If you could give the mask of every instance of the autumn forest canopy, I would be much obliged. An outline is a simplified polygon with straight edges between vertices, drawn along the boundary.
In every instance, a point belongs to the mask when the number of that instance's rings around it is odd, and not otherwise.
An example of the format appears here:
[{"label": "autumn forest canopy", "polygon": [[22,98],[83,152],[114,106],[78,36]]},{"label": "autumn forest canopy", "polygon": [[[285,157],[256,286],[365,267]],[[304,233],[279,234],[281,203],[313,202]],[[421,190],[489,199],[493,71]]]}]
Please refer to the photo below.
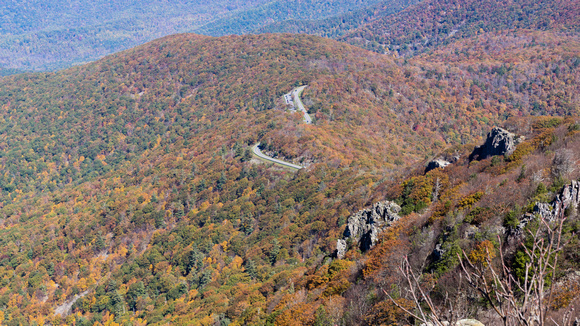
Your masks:
[{"label": "autumn forest canopy", "polygon": [[[10,325],[412,325],[421,323],[405,311],[443,311],[454,297],[456,317],[477,319],[488,325],[502,324],[493,308],[501,299],[487,298],[468,279],[469,273],[505,266],[514,281],[526,282],[526,271],[540,258],[529,254],[545,235],[541,218],[559,207],[561,246],[545,260],[559,266],[553,273],[536,278],[550,298],[544,308],[546,320],[578,317],[580,297],[579,206],[561,206],[566,191],[573,193],[580,179],[580,46],[577,2],[513,0],[507,9],[494,1],[298,1],[301,14],[291,13],[293,2],[215,2],[221,16],[207,18],[208,4],[182,1],[154,26],[138,25],[150,15],[146,8],[113,2],[105,5],[118,10],[120,17],[92,8],[95,21],[118,25],[116,37],[133,40],[120,46],[84,36],[107,34],[108,26],[96,31],[88,21],[67,37],[53,38],[40,25],[63,24],[56,18],[36,20],[43,13],[80,9],[57,4],[42,8],[30,3],[36,16],[20,16],[20,8],[7,7],[0,15],[12,18],[1,25],[0,53],[0,141],[0,323]],[[400,208],[397,221],[379,232],[370,250],[344,235],[355,213],[386,200]],[[500,155],[472,154],[496,125],[514,134],[514,148]],[[8,52],[64,48],[55,64],[38,61],[9,66]],[[179,20],[219,37],[189,33],[169,35],[144,44],[146,32]],[[314,123],[305,124],[300,113],[290,111],[282,96],[305,84],[301,98]],[[412,300],[413,286],[399,269],[402,263],[415,273],[434,306]],[[251,151],[257,142],[267,155],[305,167],[296,171],[259,160]],[[21,73],[20,69],[52,69],[91,59],[126,48],[93,62],[55,71]],[[433,170],[425,168],[433,158],[450,164]],[[197,18],[179,16],[190,6],[197,6]],[[346,243],[345,255],[337,255],[337,239]],[[521,308],[522,292],[512,295]],[[93,53],[91,42],[104,46]]]}]

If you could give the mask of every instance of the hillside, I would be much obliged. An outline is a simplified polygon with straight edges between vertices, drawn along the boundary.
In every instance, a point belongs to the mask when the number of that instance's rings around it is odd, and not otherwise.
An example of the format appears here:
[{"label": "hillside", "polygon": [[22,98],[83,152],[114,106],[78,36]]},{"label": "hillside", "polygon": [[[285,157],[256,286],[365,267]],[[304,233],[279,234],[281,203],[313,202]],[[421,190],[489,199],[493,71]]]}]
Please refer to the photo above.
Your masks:
[{"label": "hillside", "polygon": [[40,3],[32,2],[23,3],[9,2],[0,8],[0,67],[6,72],[16,73],[12,69],[35,71],[51,71],[89,62],[109,54],[133,47],[163,36],[179,33],[188,32],[216,36],[247,33],[267,24],[287,20],[322,19],[374,5],[379,0],[339,1],[279,1],[263,0],[241,1],[218,1],[206,2],[194,0],[136,2],[132,0],[122,1],[94,1],[89,4],[78,0],[64,2],[51,0]]},{"label": "hillside", "polygon": [[[455,47],[404,61],[320,37],[288,34],[215,37],[185,34],[166,37],[85,65],[51,73],[31,73],[0,78],[0,163],[4,171],[0,178],[0,249],[0,320],[7,324],[140,324],[311,324],[316,323],[379,324],[371,319],[386,315],[381,279],[392,265],[371,263],[393,244],[386,241],[365,256],[351,249],[344,260],[331,259],[350,214],[388,197],[405,205],[410,234],[395,239],[414,251],[424,232],[433,232],[428,247],[445,231],[424,223],[435,211],[445,216],[468,214],[460,199],[483,190],[475,205],[495,210],[494,201],[504,191],[492,191],[505,179],[516,203],[526,205],[532,198],[532,185],[519,193],[514,183],[523,169],[523,183],[541,168],[551,197],[562,182],[578,179],[577,170],[558,180],[549,173],[555,153],[564,148],[577,150],[577,119],[568,117],[580,115],[578,84],[579,43],[573,34],[564,41],[550,32],[524,31],[516,35],[489,32],[478,39],[455,43]],[[512,130],[532,139],[554,140],[523,153],[520,161],[491,162],[469,163],[466,158],[474,143],[482,142],[490,127],[508,120]],[[415,184],[433,188],[431,176],[421,176],[425,161],[453,145],[464,159],[447,171],[450,205],[439,206],[412,188]],[[259,163],[251,158],[250,146],[259,141],[278,158],[308,166],[297,173]],[[299,85],[308,85],[301,96],[315,123],[304,125],[300,116],[285,112],[280,97]],[[484,221],[503,219],[504,210],[515,208],[503,198],[501,210]],[[553,120],[527,117],[545,114],[567,116]],[[521,165],[536,155],[544,165]],[[439,263],[441,275],[458,266]],[[70,301],[72,314],[63,309],[55,310]],[[510,38],[508,50],[497,45]],[[465,249],[474,244],[464,240]]]},{"label": "hillside", "polygon": [[[330,17],[341,17],[347,13],[363,8],[372,7],[381,0],[358,0],[354,1],[340,0],[328,1],[312,0],[304,1],[294,0],[292,1],[274,1],[265,5],[245,11],[229,18],[219,20],[208,24],[198,29],[194,30],[194,32],[206,35],[219,36],[233,34],[262,33],[261,27],[279,22],[294,21],[324,20]],[[285,30],[283,31],[278,30],[277,32],[290,32]]]},{"label": "hillside", "polygon": [[40,2],[36,1],[17,2],[11,1],[4,3],[0,11],[0,67],[33,71],[61,69],[75,64],[84,63],[118,51],[133,47],[162,36],[191,30],[218,19],[267,3],[267,0],[256,0],[240,2],[224,1],[214,1],[210,4],[195,0],[163,1],[149,1],[145,3],[130,0],[126,1],[93,1],[89,3],[76,0],[66,2],[49,0]]},{"label": "hillside", "polygon": [[254,30],[253,33],[300,33],[332,38],[335,39],[353,31],[370,22],[398,12],[418,2],[414,0],[389,0],[367,6],[363,8],[346,13],[339,14],[328,18],[318,19],[306,19],[300,20],[294,19],[290,19],[278,22],[274,22]]},{"label": "hillside", "polygon": [[504,1],[489,0],[483,1],[461,0],[450,1],[428,0],[417,3],[398,13],[390,15],[384,15],[340,38],[343,41],[380,52],[394,52],[402,56],[409,56],[452,43],[457,40],[473,37],[483,33],[505,30],[522,30],[520,29],[564,31],[577,36],[580,26],[580,6],[577,1],[555,1],[549,0],[539,1],[523,0],[511,1],[507,7]]}]

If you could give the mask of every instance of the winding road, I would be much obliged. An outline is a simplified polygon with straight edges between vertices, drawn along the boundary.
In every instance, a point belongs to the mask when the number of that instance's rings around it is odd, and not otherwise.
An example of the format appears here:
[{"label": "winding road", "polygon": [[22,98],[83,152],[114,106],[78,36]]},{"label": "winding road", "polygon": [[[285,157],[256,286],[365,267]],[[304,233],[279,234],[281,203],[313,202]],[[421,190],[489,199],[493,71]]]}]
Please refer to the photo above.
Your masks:
[{"label": "winding road", "polygon": [[[299,110],[303,113],[304,121],[307,124],[312,124],[312,120],[302,102],[300,98],[301,93],[307,86],[305,85],[294,89],[289,93],[284,95],[285,103],[294,106],[294,102],[297,105]],[[259,147],[260,143],[259,142],[253,146],[252,150],[253,154],[262,159],[266,161],[278,164],[289,168],[298,170],[304,167],[297,165],[270,157],[262,153]],[[290,100],[290,95],[293,100],[294,101]]]},{"label": "winding road", "polygon": [[302,102],[300,98],[300,96],[302,92],[307,86],[306,85],[294,89],[291,93],[294,101],[297,105],[299,110],[303,112],[304,118],[304,122],[307,124],[312,124],[312,120]]},{"label": "winding road", "polygon": [[301,166],[297,165],[273,158],[263,154],[259,148],[260,143],[258,142],[257,144],[253,146],[252,151],[256,156],[270,162],[282,165],[289,168],[296,169],[298,170],[304,168]]}]

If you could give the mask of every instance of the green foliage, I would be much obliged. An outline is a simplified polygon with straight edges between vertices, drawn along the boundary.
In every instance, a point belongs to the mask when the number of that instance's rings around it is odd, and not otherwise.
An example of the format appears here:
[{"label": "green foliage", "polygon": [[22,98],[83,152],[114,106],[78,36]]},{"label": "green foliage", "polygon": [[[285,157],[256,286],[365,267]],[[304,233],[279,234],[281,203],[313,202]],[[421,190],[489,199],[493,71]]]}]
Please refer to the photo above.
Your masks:
[{"label": "green foliage", "polygon": [[278,259],[278,258],[280,251],[281,248],[279,243],[277,239],[273,239],[275,240],[272,243],[272,245],[268,254],[269,260],[272,265],[274,265]]},{"label": "green foliage", "polygon": [[453,241],[446,241],[442,247],[445,251],[441,258],[436,262],[432,266],[434,275],[440,276],[449,271],[455,268],[459,264],[458,255],[462,253],[458,240]]},{"label": "green foliage", "polygon": [[571,132],[580,131],[580,123],[573,123],[575,124],[570,124],[568,127],[568,131]]},{"label": "green foliage", "polygon": [[520,224],[519,217],[521,214],[521,209],[516,205],[517,206],[513,209],[508,211],[505,216],[503,222],[503,226],[510,229],[515,229]]},{"label": "green foliage", "polygon": [[396,200],[402,207],[401,214],[403,215],[407,215],[412,212],[418,212],[428,207],[431,202],[431,198],[433,189],[433,183],[431,179],[425,176],[414,177],[402,183],[403,190],[401,196]]},{"label": "green foliage", "polygon": [[334,325],[333,321],[332,320],[326,311],[326,310],[323,305],[320,305],[316,311],[315,317],[314,326],[330,326]]},{"label": "green foliage", "polygon": [[537,129],[555,128],[563,123],[563,119],[559,117],[553,117],[551,118],[547,118],[539,120],[538,121],[534,123],[533,127]]},{"label": "green foliage", "polygon": [[569,183],[569,180],[568,180],[561,176],[559,176],[555,178],[552,184],[549,189],[550,192],[555,193],[561,190],[563,186]]},{"label": "green foliage", "polygon": [[480,225],[486,221],[493,215],[493,211],[488,207],[477,207],[470,211],[464,220],[464,222],[469,223],[476,225]]},{"label": "green foliage", "polygon": [[523,164],[520,169],[520,172],[517,178],[516,177],[516,182],[520,182],[525,178],[526,166],[527,165]]},{"label": "green foliage", "polygon": [[501,164],[502,163],[502,159],[501,156],[493,156],[491,160],[491,166],[494,167],[492,166],[497,166]]}]

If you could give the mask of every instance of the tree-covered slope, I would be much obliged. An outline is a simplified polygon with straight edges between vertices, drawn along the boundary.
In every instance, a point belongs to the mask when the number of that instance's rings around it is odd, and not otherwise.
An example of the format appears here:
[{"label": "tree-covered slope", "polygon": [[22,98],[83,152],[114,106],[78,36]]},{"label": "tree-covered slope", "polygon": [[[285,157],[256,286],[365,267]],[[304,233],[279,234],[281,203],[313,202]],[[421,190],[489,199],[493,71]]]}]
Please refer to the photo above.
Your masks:
[{"label": "tree-covered slope", "polygon": [[94,1],[90,2],[76,1],[27,1],[23,2],[9,1],[3,4],[0,10],[0,67],[28,70],[54,70],[94,60],[106,55],[126,49],[166,35],[188,31],[220,18],[266,3],[266,0],[246,1],[214,1],[210,3],[194,0],[167,1],[149,1],[145,3],[134,1]]},{"label": "tree-covered slope", "polygon": [[[362,8],[374,7],[380,0],[358,0],[354,1],[340,0],[327,1],[313,0],[303,1],[293,0],[291,1],[274,1],[269,3],[240,13],[234,16],[213,22],[195,30],[196,33],[215,36],[234,34],[260,33],[265,31],[272,32],[294,32],[289,30],[278,30],[262,29],[262,27],[279,22],[294,21],[317,21],[327,19],[333,19],[327,17],[336,17],[339,19],[353,11],[355,16],[358,17],[362,15],[358,10]],[[311,32],[307,32],[307,34],[316,34]]]},{"label": "tree-covered slope", "polygon": [[340,38],[344,41],[381,52],[386,51],[393,51],[401,55],[408,56],[451,43],[459,39],[472,37],[482,33],[503,30],[523,29],[538,30],[563,30],[577,35],[580,24],[578,17],[580,13],[580,7],[576,1],[558,1],[548,0],[540,1],[520,0],[507,3],[495,0],[477,1],[466,0],[448,1],[429,0],[420,2],[398,13],[381,17]]},{"label": "tree-covered slope", "polygon": [[0,7],[0,67],[33,71],[52,70],[60,69],[95,60],[106,55],[136,46],[157,38],[177,33],[190,32],[216,36],[247,33],[267,24],[292,19],[320,19],[338,15],[375,4],[379,0],[341,1],[279,1],[263,0],[241,1],[216,1],[206,2],[194,0],[166,1],[151,1],[144,3],[133,1],[100,1],[88,3],[77,1],[62,2],[56,1],[47,1],[9,2]]},{"label": "tree-covered slope", "polygon": [[270,23],[251,32],[255,33],[301,33],[322,36],[336,39],[359,28],[373,21],[398,12],[417,2],[418,1],[400,0],[393,1],[384,1],[356,10],[327,18],[311,20],[307,19],[302,20],[292,19]]},{"label": "tree-covered slope", "polygon": [[[543,32],[526,32],[512,39],[509,51],[504,52],[496,46],[506,35],[489,33],[477,43],[464,42],[451,51],[403,61],[320,37],[290,34],[213,37],[185,34],[163,38],[90,64],[52,73],[32,73],[0,78],[0,163],[2,167],[0,207],[0,315],[6,324],[51,324],[138,323],[209,324],[232,321],[241,324],[311,324],[326,314],[347,324],[362,323],[368,311],[354,306],[372,307],[355,293],[372,293],[362,285],[354,286],[363,266],[357,264],[358,256],[328,264],[349,215],[389,195],[401,198],[391,180],[447,147],[480,140],[493,125],[511,116],[537,114],[578,115],[578,44],[572,36],[565,44]],[[296,173],[252,161],[249,146],[259,141],[276,156],[308,167]],[[304,125],[300,116],[284,112],[281,96],[300,84],[308,85],[301,97],[315,120],[312,125]],[[452,179],[454,187],[474,173],[475,165],[464,164]],[[54,310],[75,299],[70,316],[65,309]],[[574,121],[557,121],[561,128],[574,128]]]}]

